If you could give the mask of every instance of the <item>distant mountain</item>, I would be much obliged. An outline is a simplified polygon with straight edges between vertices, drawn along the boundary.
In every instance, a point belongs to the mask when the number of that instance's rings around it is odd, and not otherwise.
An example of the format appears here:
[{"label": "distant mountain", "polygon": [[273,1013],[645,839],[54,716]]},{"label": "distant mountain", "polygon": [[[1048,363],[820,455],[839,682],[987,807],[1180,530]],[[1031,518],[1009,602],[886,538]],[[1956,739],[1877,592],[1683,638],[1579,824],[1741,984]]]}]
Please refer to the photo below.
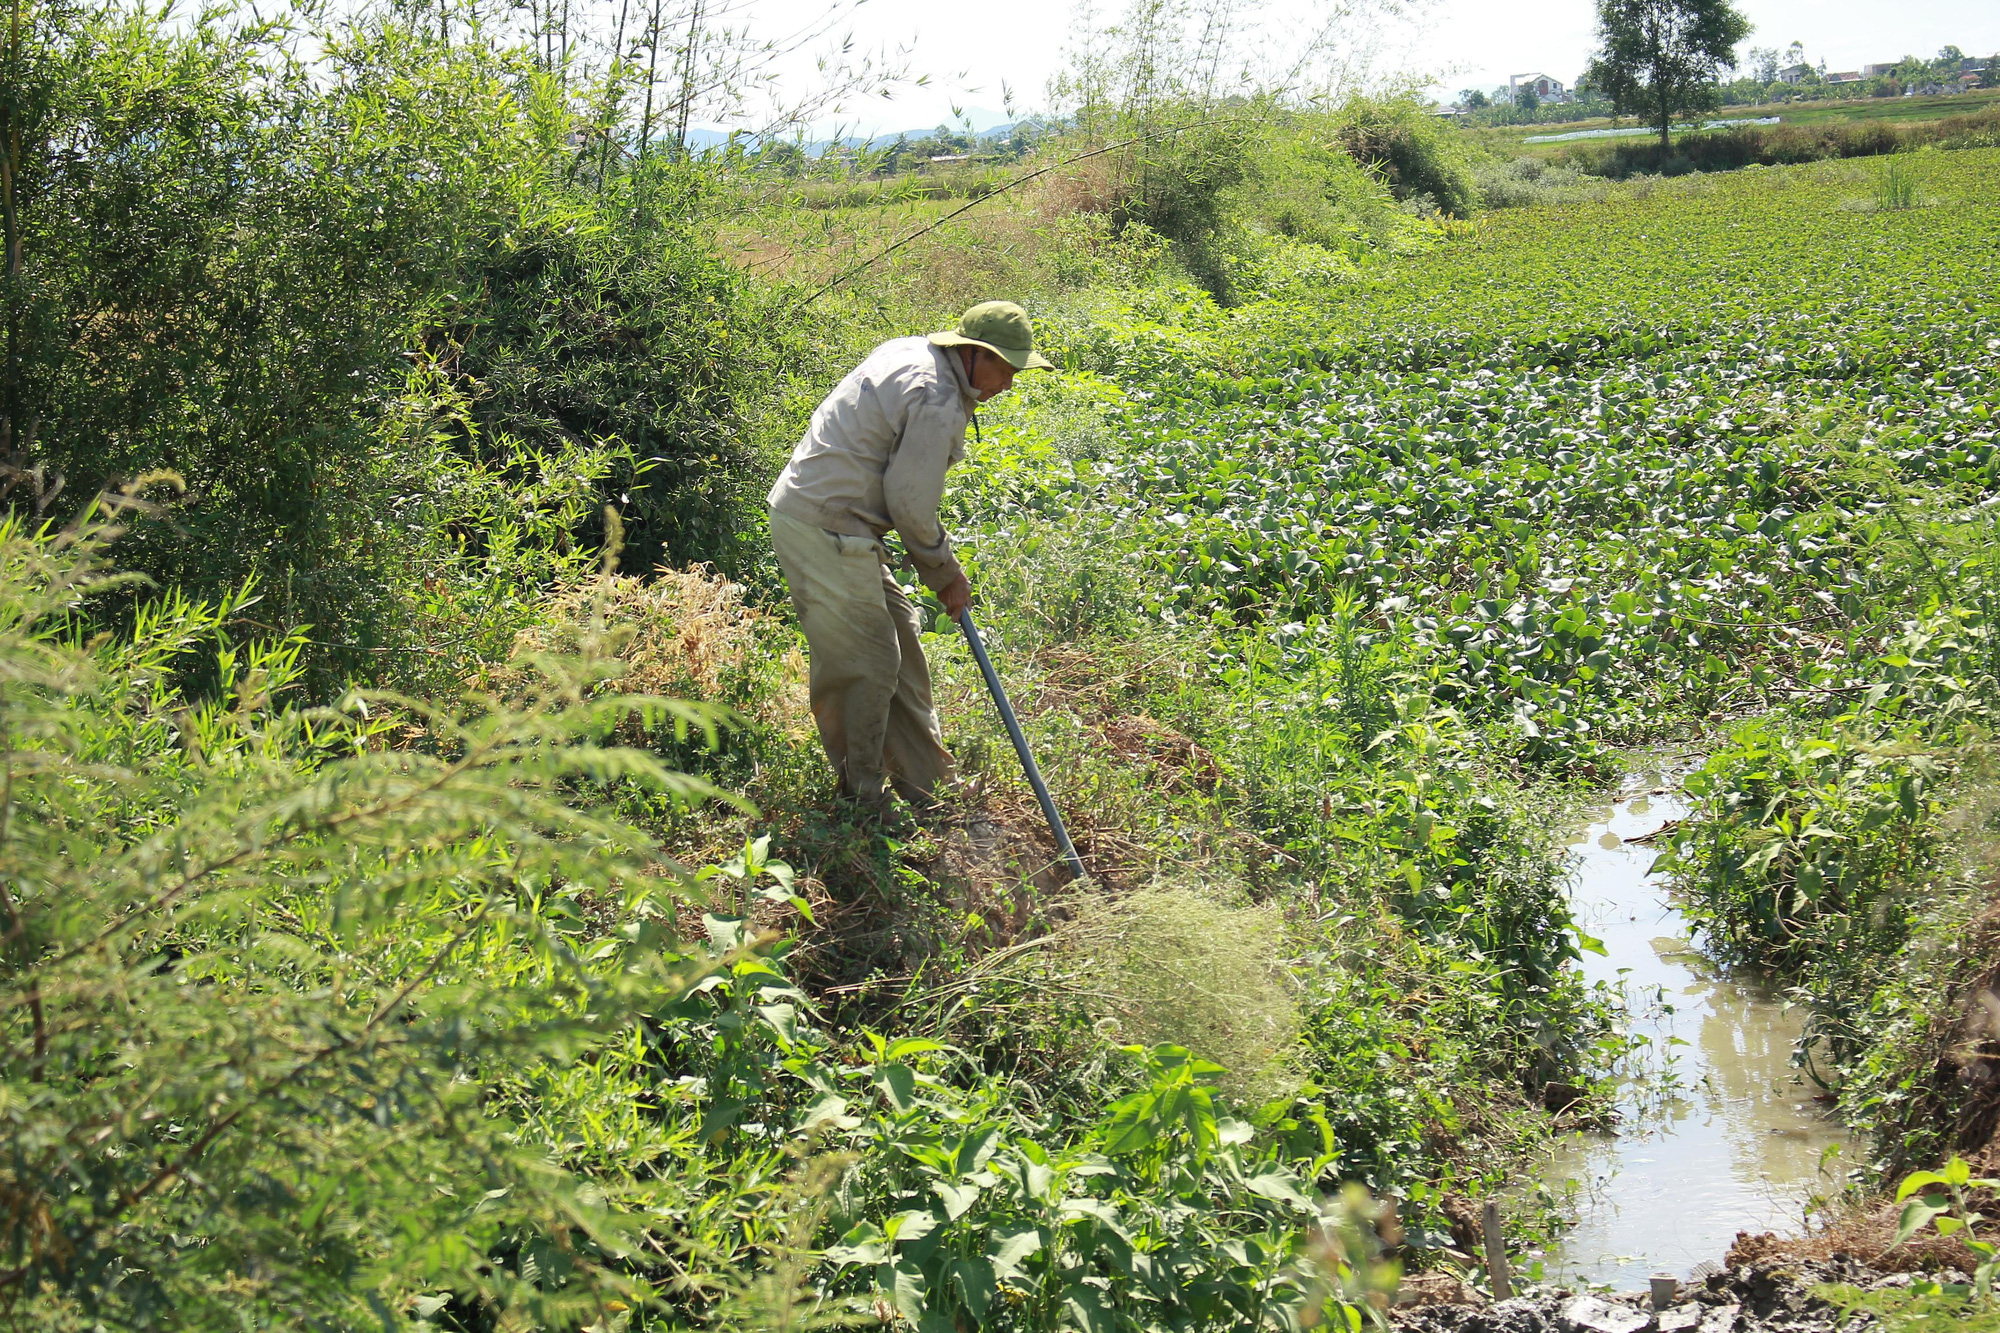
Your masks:
[{"label": "distant mountain", "polygon": [[[818,151],[834,144],[854,149],[885,148],[901,139],[915,141],[929,138],[936,134],[939,126],[931,126],[881,133],[870,136],[847,136],[836,141],[828,140],[807,144],[810,151]],[[971,136],[977,142],[994,142],[1007,138],[1014,126],[1014,122],[1005,122],[974,131]],[[959,125],[946,126],[954,134],[963,132]]]},{"label": "distant mountain", "polygon": [[[931,136],[941,126],[955,133],[970,132],[977,138],[991,138],[1010,129],[1016,118],[981,107],[965,107],[959,114],[915,128],[869,132],[858,129],[842,137],[842,142],[873,142],[877,144],[893,143],[898,137],[914,139]],[[837,123],[821,125],[822,130],[848,128]]]}]

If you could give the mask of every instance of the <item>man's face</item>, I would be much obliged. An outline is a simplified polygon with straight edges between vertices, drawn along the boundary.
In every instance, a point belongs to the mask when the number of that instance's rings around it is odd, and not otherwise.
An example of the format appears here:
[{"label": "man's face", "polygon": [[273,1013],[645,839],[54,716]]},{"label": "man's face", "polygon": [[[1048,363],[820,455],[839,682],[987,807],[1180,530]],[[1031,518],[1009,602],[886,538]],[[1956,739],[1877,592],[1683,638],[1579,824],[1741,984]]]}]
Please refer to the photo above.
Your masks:
[{"label": "man's face", "polygon": [[967,375],[978,402],[987,402],[1010,389],[1017,374],[1015,367],[1000,357],[982,348],[965,348],[968,355]]}]

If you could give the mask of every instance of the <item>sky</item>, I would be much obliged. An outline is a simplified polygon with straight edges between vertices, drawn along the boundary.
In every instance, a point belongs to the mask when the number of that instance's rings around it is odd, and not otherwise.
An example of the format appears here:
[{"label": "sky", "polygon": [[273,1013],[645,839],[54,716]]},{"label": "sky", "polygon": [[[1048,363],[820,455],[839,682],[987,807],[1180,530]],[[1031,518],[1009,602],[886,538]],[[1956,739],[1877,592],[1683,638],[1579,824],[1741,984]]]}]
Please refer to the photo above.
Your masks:
[{"label": "sky", "polygon": [[[973,119],[981,125],[1002,119],[1004,88],[1013,91],[1016,107],[1040,108],[1049,77],[1061,68],[1077,5],[1069,0],[1009,0],[1004,4],[969,4],[959,0],[863,0],[847,22],[859,47],[907,48],[911,67],[930,74],[929,86],[902,88],[892,100],[853,104],[842,111],[841,124],[870,134],[935,125],[970,107],[989,113]],[[1568,84],[1581,71],[1592,48],[1594,0],[1422,0],[1422,18],[1388,26],[1372,69],[1375,77],[1407,73],[1447,100],[1460,88],[1503,86],[1511,74],[1547,73]],[[1747,45],[1784,47],[1796,39],[1805,45],[1808,61],[1842,71],[1911,54],[1930,56],[1948,42],[1979,56],[2000,52],[2000,4],[1993,0],[1738,0],[1738,6],[1756,27]],[[1312,0],[1266,0],[1260,23],[1262,39],[1278,50],[1306,24]],[[825,0],[755,0],[752,12],[774,26],[826,11]]]},{"label": "sky", "polygon": [[[1894,61],[1907,54],[1929,57],[1949,43],[1970,54],[1991,55],[2000,50],[2000,4],[1993,0],[1738,0],[1738,7],[1755,26],[1747,45],[1784,48],[1795,40],[1804,44],[1809,64],[1825,60],[1830,71],[1858,70],[1863,64]],[[1581,72],[1592,49],[1595,7],[1591,0],[1446,0],[1436,8],[1428,56],[1451,74],[1439,86],[1441,90],[1504,85],[1511,74],[1547,73],[1568,84]]]}]

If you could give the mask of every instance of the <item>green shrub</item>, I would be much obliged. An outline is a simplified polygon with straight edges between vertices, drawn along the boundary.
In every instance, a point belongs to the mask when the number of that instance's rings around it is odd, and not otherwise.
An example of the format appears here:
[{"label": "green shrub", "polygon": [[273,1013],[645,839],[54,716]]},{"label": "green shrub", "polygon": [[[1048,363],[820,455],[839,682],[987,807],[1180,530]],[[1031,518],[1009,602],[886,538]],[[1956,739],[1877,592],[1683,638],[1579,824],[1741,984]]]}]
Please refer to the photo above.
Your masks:
[{"label": "green shrub", "polygon": [[[1191,276],[1222,303],[1233,298],[1224,259],[1226,234],[1233,222],[1227,205],[1232,189],[1247,178],[1252,131],[1248,118],[1215,120],[1209,107],[1170,105],[1156,108],[1133,125],[1133,133],[1152,136],[1129,150],[1119,202],[1112,215],[1119,228],[1136,221],[1170,242]],[[1176,119],[1187,122],[1187,129],[1165,132]]]},{"label": "green shrub", "polygon": [[[101,489],[164,468],[184,479],[186,495],[132,527],[120,556],[162,584],[211,595],[257,578],[262,625],[312,628],[304,647],[312,692],[330,698],[347,677],[412,680],[400,667],[442,650],[462,609],[481,619],[600,538],[600,500],[624,510],[631,564],[730,558],[749,472],[738,408],[760,363],[742,285],[698,222],[705,190],[701,169],[658,162],[600,180],[575,158],[567,134],[588,110],[482,36],[447,42],[382,18],[313,34],[319,63],[302,65],[287,33],[246,13],[210,12],[188,25],[137,10],[36,5],[21,60],[35,95],[17,169],[24,274],[4,291],[10,335],[4,417],[19,463],[43,467],[42,513],[66,518]],[[453,607],[435,588],[491,576],[484,598]],[[552,481],[578,484],[538,506],[496,493],[537,491]],[[483,530],[481,511],[514,509],[508,534]],[[495,553],[511,540],[519,567],[494,570]]]},{"label": "green shrub", "polygon": [[[445,300],[418,335],[426,358],[461,396],[466,409],[454,445],[488,465],[506,467],[506,441],[544,450],[594,444],[605,459],[595,481],[597,495],[620,510],[624,567],[641,572],[704,560],[739,569],[748,558],[739,548],[746,501],[763,499],[740,411],[767,351],[749,329],[755,318],[741,277],[723,262],[703,220],[713,183],[702,168],[655,158],[591,194],[543,182],[544,195],[518,217],[496,219],[492,243],[472,247],[454,278],[464,296]],[[599,534],[582,524],[575,538],[594,546]]]},{"label": "green shrub", "polygon": [[1837,159],[1896,154],[1928,145],[1950,148],[1986,147],[2000,142],[2000,109],[1990,109],[1976,114],[1902,126],[1882,121],[1828,121],[1805,125],[1743,126],[1678,136],[1664,158],[1657,143],[1621,143],[1571,146],[1560,151],[1555,160],[1588,173],[1619,178],[1643,174],[1677,174],[1667,168],[1678,162],[1681,171],[1729,171],[1752,165],[1773,166]]},{"label": "green shrub", "polygon": [[255,572],[266,576],[266,613],[287,627],[309,620],[325,639],[364,638],[375,600],[362,589],[381,586],[369,512],[387,506],[373,478],[375,443],[362,403],[395,371],[417,299],[442,279],[458,219],[487,188],[494,156],[473,145],[433,180],[384,160],[384,134],[355,98],[308,99],[295,79],[265,76],[269,31],[213,14],[186,30],[151,12],[38,6],[23,60],[44,73],[19,169],[23,280],[6,291],[9,323],[24,332],[11,351],[6,409],[17,440],[38,428],[25,458],[64,477],[48,511],[67,517],[101,488],[163,467],[180,473],[191,491],[169,521],[142,523],[126,544],[126,559],[162,581],[195,590],[227,589]]},{"label": "green shrub", "polygon": [[1273,120],[1254,147],[1251,172],[1233,204],[1248,220],[1278,234],[1355,257],[1382,243],[1399,223],[1388,188],[1352,154],[1334,122],[1324,115],[1300,115]]},{"label": "green shrub", "polygon": [[1876,1161],[1902,1167],[1939,1161],[1946,1153],[1989,1141],[1996,1121],[1991,1085],[1979,1073],[1992,1031],[1988,1007],[2000,945],[1991,908],[1996,834],[1994,792],[1986,787],[1960,793],[1941,831],[1951,841],[1950,855],[1915,896],[1906,941],[1892,952],[1875,952],[1877,940],[1863,937],[1813,959],[1799,978],[1797,992],[1807,1007],[1808,1067],[1838,1092],[1840,1114],[1869,1141]]},{"label": "green shrub", "polygon": [[[1371,1296],[1394,1284],[1395,1268],[1378,1263],[1371,1218],[1365,1238],[1354,1224],[1355,1201],[1314,1202],[1313,1183],[1331,1147],[1323,1122],[1295,1116],[1279,1101],[1247,1121],[1233,1116],[1215,1091],[1221,1069],[1173,1046],[1129,1050],[1139,1065],[1139,1085],[1070,1143],[1049,1147],[1010,1122],[1004,1104],[954,1094],[939,1076],[935,1042],[874,1040],[871,1061],[826,1078],[819,1115],[867,1154],[847,1188],[866,1190],[872,1201],[826,1254],[865,1292],[874,1291],[906,1319],[1005,1330],[1116,1327],[1127,1322],[1237,1330],[1287,1329],[1332,1313],[1354,1329],[1366,1318]],[[1328,1237],[1316,1253],[1304,1228],[1315,1223]]]},{"label": "green shrub", "polygon": [[[615,1198],[554,1159],[488,1096],[496,1086],[639,1038],[645,1023],[724,964],[672,947],[679,886],[654,874],[651,841],[578,801],[578,783],[619,779],[698,798],[706,790],[640,753],[591,743],[636,702],[600,693],[601,666],[547,657],[530,665],[513,692],[436,708],[353,694],[332,710],[297,707],[300,642],[232,643],[220,631],[241,606],[174,599],[142,607],[130,640],[77,642],[74,608],[111,586],[90,543],[33,538],[15,521],[0,524],[0,709],[7,739],[0,863],[6,1029],[0,1064],[9,1110],[1,1185],[13,1209],[0,1304],[34,1327],[208,1327],[308,1317],[377,1324],[418,1303],[496,1310],[541,1327],[574,1327],[602,1315],[607,1302],[650,1303],[650,1285],[630,1268],[646,1192]],[[579,954],[586,902],[616,903],[627,928]],[[167,683],[189,655],[209,657],[213,697],[189,700]]]},{"label": "green shrub", "polygon": [[1454,217],[1468,217],[1478,207],[1478,192],[1462,141],[1452,127],[1444,125],[1412,96],[1384,99],[1355,97],[1334,113],[1334,134],[1353,159],[1378,174],[1400,201],[1428,201],[1435,209]]},{"label": "green shrub", "polygon": [[1908,927],[1910,880],[1930,869],[1938,843],[1932,821],[1936,768],[1908,742],[1868,741],[1841,724],[1799,736],[1779,724],[1762,721],[1741,726],[1685,783],[1695,812],[1661,857],[1698,928],[1723,955],[1793,969],[1825,950],[1864,948],[1879,954],[1900,944]]},{"label": "green shrub", "polygon": [[1225,312],[1210,292],[1185,280],[1123,292],[1094,289],[1050,310],[1038,323],[1038,331],[1067,370],[1089,372],[1120,383],[1139,382],[1192,369],[1198,372],[1215,368],[1218,350],[1206,336]]},{"label": "green shrub", "polygon": [[1601,179],[1591,178],[1573,164],[1545,162],[1539,158],[1525,157],[1501,162],[1481,164],[1473,169],[1482,206],[1488,209],[1505,209],[1603,198],[1607,186]]},{"label": "green shrub", "polygon": [[1064,285],[1126,287],[1141,285],[1155,274],[1167,249],[1167,241],[1142,222],[1130,221],[1119,227],[1108,213],[1083,212],[1060,215],[1053,226],[1055,276]]},{"label": "green shrub", "polygon": [[[1995,943],[1984,915],[1992,884],[1993,802],[1977,780],[1987,765],[1983,741],[1996,688],[1994,633],[1983,609],[1936,608],[1907,626],[1843,690],[1861,706],[1831,719],[1776,716],[1738,728],[1686,782],[1696,806],[1656,865],[1672,873],[1684,907],[1717,954],[1772,969],[1807,1010],[1798,1062],[1839,1095],[1842,1115],[1871,1140],[1877,1158],[1895,1164],[1923,1163],[1991,1135],[1990,1101],[1980,1080],[1950,1077],[1982,1029],[1980,992],[1989,984]],[[1954,570],[1977,601],[1983,555],[1967,551]],[[1952,559],[1959,541],[1984,542],[1983,523],[1936,543],[1939,559]]]}]

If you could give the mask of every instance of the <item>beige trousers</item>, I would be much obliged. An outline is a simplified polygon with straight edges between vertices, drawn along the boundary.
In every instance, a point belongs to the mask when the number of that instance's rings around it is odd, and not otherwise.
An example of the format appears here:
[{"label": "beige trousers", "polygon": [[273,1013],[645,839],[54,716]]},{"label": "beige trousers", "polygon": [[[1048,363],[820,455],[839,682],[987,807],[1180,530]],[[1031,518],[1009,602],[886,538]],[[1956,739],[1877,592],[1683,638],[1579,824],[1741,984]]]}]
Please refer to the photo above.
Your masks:
[{"label": "beige trousers", "polygon": [[865,800],[881,800],[890,778],[907,798],[928,798],[953,771],[953,761],[942,744],[916,610],[890,572],[885,551],[878,539],[831,533],[773,510],[770,515],[773,544],[809,647],[809,697],[822,743],[845,791]]}]

